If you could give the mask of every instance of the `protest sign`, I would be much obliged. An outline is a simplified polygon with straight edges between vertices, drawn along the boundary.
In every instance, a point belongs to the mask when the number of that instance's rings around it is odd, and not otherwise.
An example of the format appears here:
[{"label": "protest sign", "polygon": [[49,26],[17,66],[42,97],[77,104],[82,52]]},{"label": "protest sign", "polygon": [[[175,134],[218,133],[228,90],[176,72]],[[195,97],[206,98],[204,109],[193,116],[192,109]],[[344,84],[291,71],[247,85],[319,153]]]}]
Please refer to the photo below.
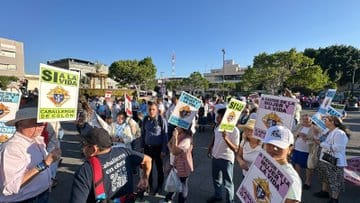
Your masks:
[{"label": "protest sign", "polygon": [[16,130],[14,126],[6,126],[4,122],[14,119],[17,111],[19,108],[20,101],[21,97],[21,94],[17,92],[0,91],[0,144],[6,141],[14,134]]},{"label": "protest sign", "polygon": [[349,181],[358,186],[360,186],[360,157],[354,157],[347,159],[348,166],[344,168],[344,176],[345,180]]},{"label": "protest sign", "polygon": [[168,122],[174,125],[182,128],[187,129],[189,128],[197,112],[201,105],[202,101],[194,96],[185,92],[182,92],[178,102],[175,107],[172,114],[171,114],[169,119]]},{"label": "protest sign", "polygon": [[334,108],[330,106],[329,105],[326,111],[326,114],[331,116],[335,116],[339,118],[343,117],[342,116],[342,113],[341,113]]},{"label": "protest sign", "polygon": [[291,178],[281,167],[274,159],[263,150],[262,149],[254,162],[250,167],[248,171],[236,193],[239,198],[242,202],[253,203],[262,202],[266,203],[275,202],[279,203],[285,201],[288,192],[293,182]]},{"label": "protest sign", "polygon": [[322,118],[325,115],[323,115],[318,112],[314,114],[311,118],[312,122],[314,122],[324,133],[325,131],[326,133],[327,129],[324,122]]},{"label": "protest sign", "polygon": [[112,91],[105,91],[105,96],[103,97],[107,98],[111,98],[112,95]]},{"label": "protest sign", "polygon": [[326,115],[333,115],[341,118],[342,117],[342,113],[339,112],[331,106],[331,102],[336,93],[336,89],[329,89],[327,92],[323,101],[319,108],[318,112],[314,114],[311,118],[312,121],[321,129],[323,133],[326,133],[328,130],[325,125],[323,118]]},{"label": "protest sign", "polygon": [[38,113],[37,118],[38,122],[65,121],[76,120],[77,115],[78,97],[79,84],[80,74],[79,72],[71,71],[43,64],[40,64],[39,92]]},{"label": "protest sign", "polygon": [[131,116],[133,115],[132,112],[132,106],[131,99],[129,95],[125,94],[124,96],[125,100],[125,111],[127,115],[127,116]]},{"label": "protest sign", "polygon": [[246,103],[232,98],[227,106],[226,112],[225,113],[220,124],[219,131],[221,132],[226,131],[231,133],[236,126],[236,125],[241,113],[245,107],[246,105]]},{"label": "protest sign", "polygon": [[318,112],[322,114],[325,114],[327,109],[331,104],[334,97],[336,93],[336,89],[328,89],[328,90],[325,95],[325,98],[324,98],[322,103],[319,108]]},{"label": "protest sign", "polygon": [[261,95],[260,100],[259,107],[257,111],[257,115],[256,122],[254,130],[254,135],[262,139],[265,137],[266,132],[269,127],[276,125],[280,125],[285,126],[290,129],[292,129],[293,120],[294,116],[296,103],[296,99],[291,98],[287,97],[274,96],[270,95]]},{"label": "protest sign", "polygon": [[331,107],[334,108],[334,109],[342,114],[344,114],[345,106],[344,104],[332,103],[331,102]]}]

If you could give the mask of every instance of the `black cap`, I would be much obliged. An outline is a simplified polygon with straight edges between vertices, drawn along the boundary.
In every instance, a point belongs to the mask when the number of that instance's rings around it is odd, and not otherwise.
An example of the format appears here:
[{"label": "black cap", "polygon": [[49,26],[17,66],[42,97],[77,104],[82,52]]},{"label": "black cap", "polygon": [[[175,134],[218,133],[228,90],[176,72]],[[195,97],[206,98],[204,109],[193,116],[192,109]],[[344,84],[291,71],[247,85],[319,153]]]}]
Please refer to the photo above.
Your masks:
[{"label": "black cap", "polygon": [[96,145],[99,147],[107,148],[112,146],[112,143],[111,138],[108,132],[102,128],[92,128],[92,129],[88,131],[86,135],[84,136],[83,137],[86,143],[92,145]]}]

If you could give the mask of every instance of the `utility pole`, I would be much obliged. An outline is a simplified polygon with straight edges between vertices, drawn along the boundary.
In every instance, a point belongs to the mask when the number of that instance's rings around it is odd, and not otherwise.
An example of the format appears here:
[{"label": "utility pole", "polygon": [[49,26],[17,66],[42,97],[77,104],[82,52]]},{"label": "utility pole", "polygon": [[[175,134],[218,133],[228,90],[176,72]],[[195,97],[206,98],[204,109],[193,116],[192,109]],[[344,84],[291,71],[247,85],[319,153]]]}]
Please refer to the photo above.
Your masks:
[{"label": "utility pole", "polygon": [[222,87],[223,91],[223,96],[225,99],[225,89],[224,91],[225,87],[225,49],[223,49],[221,50],[223,54],[222,56],[223,56],[222,60],[223,64],[222,63],[223,76],[222,74],[223,78],[222,76],[223,80],[222,83],[223,83]]},{"label": "utility pole", "polygon": [[175,77],[175,61],[176,59],[175,52],[173,51],[171,59],[172,65],[172,77]]},{"label": "utility pole", "polygon": [[165,93],[165,88],[163,74],[165,72],[161,71],[163,72],[160,72],[160,78],[161,82],[160,91],[159,91],[161,94],[163,100],[165,95],[166,91]]}]

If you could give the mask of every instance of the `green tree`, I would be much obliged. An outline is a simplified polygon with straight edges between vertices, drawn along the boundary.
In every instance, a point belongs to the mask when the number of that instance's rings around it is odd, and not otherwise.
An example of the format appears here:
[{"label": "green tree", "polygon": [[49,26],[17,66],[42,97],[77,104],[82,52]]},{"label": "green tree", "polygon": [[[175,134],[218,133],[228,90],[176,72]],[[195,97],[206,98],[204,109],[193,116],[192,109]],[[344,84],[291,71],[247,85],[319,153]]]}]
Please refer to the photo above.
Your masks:
[{"label": "green tree", "polygon": [[360,74],[357,70],[360,64],[360,50],[352,46],[338,45],[334,45],[325,48],[313,49],[309,48],[304,50],[304,55],[310,57],[314,59],[315,64],[320,65],[324,71],[328,74],[331,80],[335,82],[339,85],[345,85],[350,82],[353,84],[356,82],[359,82]]},{"label": "green tree", "polygon": [[174,80],[168,81],[164,84],[166,84],[166,88],[169,90],[176,91],[180,91],[184,89],[184,84],[183,79],[179,80]]},{"label": "green tree", "polygon": [[0,89],[2,90],[6,90],[8,85],[12,82],[15,82],[19,80],[17,77],[13,76],[0,76]]},{"label": "green tree", "polygon": [[109,68],[109,77],[113,79],[123,86],[134,85],[136,89],[138,95],[140,89],[144,89],[148,90],[150,89],[154,89],[156,82],[156,68],[152,61],[151,57],[147,57],[140,61],[134,60],[122,60],[116,61],[111,64]]},{"label": "green tree", "polygon": [[[316,85],[313,87],[305,87],[310,90],[321,88],[321,84],[327,83],[326,74],[321,72],[321,68],[319,73],[319,67],[312,67],[314,64],[314,59],[304,56],[304,54],[296,51],[295,49],[290,49],[289,51],[277,52],[272,54],[262,53],[255,57],[254,60],[253,67],[246,70],[240,85],[244,91],[259,89],[270,91],[274,94],[286,86],[290,88],[306,88],[300,84],[292,78],[295,78],[303,73],[311,72],[315,72],[322,76],[316,81]],[[309,84],[313,81],[309,80],[304,84]],[[305,80],[308,78],[302,78]]]},{"label": "green tree", "polygon": [[189,77],[184,79],[183,82],[184,85],[186,90],[190,91],[195,90],[204,90],[208,89],[209,85],[209,82],[200,74],[202,73],[196,72],[192,72]]},{"label": "green tree", "polygon": [[328,85],[329,85],[330,81],[328,75],[323,73],[323,71],[320,66],[316,65],[311,65],[313,66],[306,67],[300,70],[289,77],[286,82],[291,89],[300,91],[300,92],[309,94],[313,92],[318,92]]}]

